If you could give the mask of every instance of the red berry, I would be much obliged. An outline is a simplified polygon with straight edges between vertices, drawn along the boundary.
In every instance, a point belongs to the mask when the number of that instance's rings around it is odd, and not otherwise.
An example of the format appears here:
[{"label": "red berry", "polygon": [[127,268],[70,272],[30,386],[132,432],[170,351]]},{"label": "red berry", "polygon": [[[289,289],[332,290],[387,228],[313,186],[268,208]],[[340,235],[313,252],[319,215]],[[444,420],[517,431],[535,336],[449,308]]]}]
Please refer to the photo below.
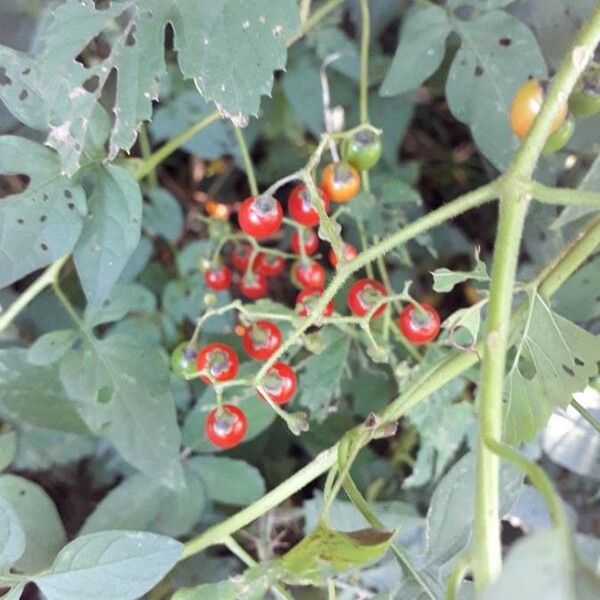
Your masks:
[{"label": "red berry", "polygon": [[[305,317],[310,315],[322,295],[322,291],[308,290],[302,290],[296,298],[296,310],[300,316]],[[322,316],[328,317],[333,313],[334,307],[333,300],[330,300],[323,311]]]},{"label": "red berry", "polygon": [[[353,245],[348,243],[344,243],[343,254],[346,261],[350,261],[358,255],[358,251]],[[332,267],[336,267],[337,263],[337,258],[332,247],[329,251],[328,256],[329,261]]]},{"label": "red berry", "polygon": [[[319,215],[316,209],[313,205],[309,191],[304,184],[298,184],[291,190],[288,202],[288,210],[292,218],[297,222],[305,226],[310,227],[318,225],[320,221]],[[317,188],[322,201],[325,212],[328,212],[329,206],[329,201],[322,189]]]},{"label": "red berry", "polygon": [[[319,238],[312,228],[302,229],[302,244],[307,255],[312,255],[317,250],[319,243]],[[297,254],[301,254],[301,237],[298,231],[295,231],[292,235],[290,244],[293,252]]]},{"label": "red berry", "polygon": [[294,265],[292,271],[292,275],[302,288],[313,290],[323,290],[325,286],[325,281],[326,277],[324,268],[318,263],[312,260],[304,263],[300,261]]},{"label": "red berry", "polygon": [[405,307],[397,319],[398,326],[403,335],[412,343],[416,345],[425,344],[434,340],[439,333],[441,325],[440,315],[436,309],[427,303],[421,303],[422,310],[411,304]]},{"label": "red berry", "polygon": [[[363,316],[367,314],[376,303],[380,301],[381,297],[387,295],[385,287],[381,282],[371,279],[361,279],[354,283],[349,290],[347,298],[348,305],[352,313],[357,316]],[[385,309],[385,304],[382,304],[375,312],[373,316],[379,316]]]},{"label": "red berry", "polygon": [[[263,381],[263,387],[271,401],[279,405],[285,404],[291,400],[297,388],[297,378],[294,370],[287,364],[280,362],[276,362],[267,373]],[[264,399],[266,397],[259,392],[259,396]]]},{"label": "red berry", "polygon": [[247,269],[250,257],[252,253],[252,246],[246,242],[241,244],[236,244],[231,254],[231,260],[235,268],[240,271],[244,271]]},{"label": "red berry", "polygon": [[252,358],[256,360],[266,360],[281,346],[282,340],[282,335],[280,329],[273,322],[266,320],[261,320],[252,324],[245,332],[242,339],[243,346],[247,354]]},{"label": "red berry", "polygon": [[234,405],[230,404],[223,404],[220,411],[217,409],[212,410],[208,415],[205,422],[205,432],[208,439],[215,447],[223,449],[229,449],[235,447],[242,441],[246,434],[248,428],[246,415],[241,409]]},{"label": "red berry", "polygon": [[232,274],[230,269],[225,265],[215,267],[211,267],[204,272],[204,279],[206,284],[209,289],[217,291],[228,289],[230,287],[232,279]]},{"label": "red berry", "polygon": [[280,256],[259,252],[254,260],[253,271],[266,277],[273,277],[279,275],[285,267],[285,260]]},{"label": "red berry", "polygon": [[[212,379],[221,382],[233,379],[237,373],[239,365],[239,361],[236,353],[229,345],[217,342],[205,345],[198,353],[196,360],[197,371],[208,370]],[[211,381],[207,376],[201,376],[202,380],[210,385]]]},{"label": "red berry", "polygon": [[240,292],[249,299],[257,299],[263,297],[267,294],[268,284],[267,280],[265,276],[257,273],[251,273],[244,277],[243,277],[239,284]]},{"label": "red berry", "polygon": [[274,197],[269,196],[260,195],[256,197],[250,196],[245,199],[240,208],[238,218],[240,226],[243,232],[257,239],[263,239],[274,235],[280,228],[283,216],[283,212],[280,204]]}]

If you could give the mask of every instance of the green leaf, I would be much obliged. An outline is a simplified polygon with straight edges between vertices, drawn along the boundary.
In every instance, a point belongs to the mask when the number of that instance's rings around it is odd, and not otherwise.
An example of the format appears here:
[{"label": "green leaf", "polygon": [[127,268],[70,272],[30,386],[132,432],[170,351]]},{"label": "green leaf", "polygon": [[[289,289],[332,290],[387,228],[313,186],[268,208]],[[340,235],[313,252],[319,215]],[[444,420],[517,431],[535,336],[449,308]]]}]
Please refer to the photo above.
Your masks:
[{"label": "green leaf", "polygon": [[27,363],[27,351],[14,348],[0,351],[0,410],[7,419],[27,422],[37,426],[75,433],[89,433],[88,429],[69,400],[59,380],[57,368],[51,366],[45,367],[37,367]]},{"label": "green leaf", "polygon": [[300,388],[299,403],[311,410],[311,415],[319,421],[323,421],[329,413],[328,409],[332,400],[339,394],[340,384],[350,345],[350,338],[343,334],[337,333],[330,335],[321,354],[310,356],[305,362],[301,376],[302,384]]},{"label": "green leaf", "polygon": [[180,434],[176,421],[175,408],[170,390],[170,381],[168,364],[159,350],[141,343],[131,337],[115,334],[99,341],[89,333],[78,349],[69,351],[61,363],[60,374],[64,387],[90,428],[108,438],[130,464],[170,486],[178,485],[181,480],[181,469],[179,460]]},{"label": "green leaf", "polygon": [[78,337],[72,329],[65,330],[59,330],[50,332],[39,337],[28,350],[27,357],[28,362],[34,365],[42,366],[51,365],[60,359],[73,345]]},{"label": "green leaf", "polygon": [[597,375],[600,358],[600,338],[590,333],[552,312],[542,299],[536,295],[531,301],[529,318],[521,342],[522,354],[521,359],[511,370],[508,376],[508,406],[505,417],[505,435],[511,444],[532,440],[556,408],[565,408],[571,401],[573,393],[584,389],[591,377]]},{"label": "green leaf", "polygon": [[178,272],[181,277],[192,274],[197,274],[200,269],[200,261],[203,259],[210,259],[214,246],[214,242],[210,240],[200,240],[187,244],[176,257],[176,263]]},{"label": "green leaf", "polygon": [[454,20],[456,30],[461,39],[461,45],[454,59],[447,78],[446,95],[450,109],[456,118],[469,125],[477,146],[488,159],[500,170],[505,167],[519,145],[509,126],[508,113],[516,90],[530,77],[545,77],[546,66],[535,37],[527,27],[513,16],[501,11],[492,11],[479,16],[471,21]]},{"label": "green leaf", "polygon": [[80,234],[86,209],[84,192],[81,187],[76,186],[63,175],[59,158],[55,152],[37,143],[22,138],[5,135],[0,138],[0,175],[23,174],[30,178],[25,191],[3,198],[0,204],[0,288],[7,286],[29,273],[47,265],[71,251]]},{"label": "green leaf", "polygon": [[[472,348],[478,340],[479,332],[481,324],[481,316],[482,304],[478,303],[469,307],[460,309],[451,314],[442,324],[442,328],[448,332],[447,339],[453,344],[468,348]],[[442,339],[446,339],[445,335]]]},{"label": "green leaf", "polygon": [[443,293],[450,292],[458,284],[473,279],[479,281],[489,281],[489,277],[485,263],[479,258],[479,248],[475,248],[475,267],[470,271],[452,271],[446,268],[440,268],[431,272],[434,281],[433,288],[436,292]]},{"label": "green leaf", "polygon": [[180,556],[183,548],[182,544],[170,538],[149,533],[117,531],[106,531],[80,537],[69,543],[57,556],[49,572],[36,576],[33,580],[49,600],[78,600],[85,599],[120,600],[134,600],[153,588],[174,565]]},{"label": "green leaf", "polygon": [[369,528],[350,532],[334,531],[321,523],[314,530],[283,556],[280,560],[281,565],[290,572],[290,581],[319,585],[332,575],[374,562],[380,558],[387,550],[392,541],[394,533],[383,530]]},{"label": "green leaf", "polygon": [[11,504],[0,495],[0,573],[6,572],[20,559],[24,552],[26,542],[25,533],[17,515]]},{"label": "green leaf", "polygon": [[101,306],[87,306],[84,315],[84,322],[88,328],[92,329],[96,326],[112,322],[121,321],[128,313],[132,312],[144,314],[153,313],[156,309],[156,300],[153,294],[146,288],[140,285],[133,284],[131,285],[118,285],[114,287],[110,296],[102,302]]},{"label": "green leaf", "polygon": [[237,460],[225,457],[203,456],[197,456],[187,460],[187,465],[200,476],[206,488],[206,493],[211,500],[226,504],[243,506],[251,503],[263,496],[265,492],[265,483],[258,469],[242,460]]},{"label": "green leaf", "polygon": [[418,7],[409,11],[404,19],[400,36],[400,42],[389,70],[381,87],[380,93],[385,96],[400,94],[416,88],[435,72],[442,62],[445,54],[445,41],[451,30],[448,14],[443,8],[436,6],[429,6],[425,8]]},{"label": "green leaf", "polygon": [[93,533],[108,529],[119,530],[144,530],[174,537],[182,536],[189,532],[200,519],[205,507],[205,494],[203,481],[193,469],[185,469],[186,485],[179,490],[171,490],[163,486],[153,477],[140,473],[132,475],[109,492],[96,507],[82,527],[80,535]]},{"label": "green leaf", "polygon": [[448,7],[457,8],[461,6],[471,6],[481,11],[501,8],[515,2],[515,0],[448,0]]},{"label": "green leaf", "polygon": [[52,500],[40,486],[21,477],[10,475],[1,475],[0,480],[0,494],[12,507],[19,519],[25,533],[26,543],[25,552],[15,564],[16,569],[30,573],[39,571],[49,566],[56,555],[66,542],[66,535],[58,513]]},{"label": "green leaf", "polygon": [[17,447],[17,434],[13,431],[8,431],[8,432],[0,434],[0,471],[2,471],[10,465],[14,459]]},{"label": "green leaf", "polygon": [[90,304],[99,305],[107,298],[139,243],[142,212],[142,199],[139,186],[131,173],[124,168],[114,165],[109,165],[96,171],[96,179],[93,193],[89,199],[90,211],[74,251],[74,260],[83,289]]},{"label": "green leaf", "polygon": [[165,189],[161,188],[157,188],[148,192],[148,196],[149,202],[145,203],[143,209],[143,227],[149,234],[162,237],[168,241],[173,242],[177,241],[182,232],[183,226],[183,214],[181,205],[175,197]]},{"label": "green leaf", "polygon": [[552,298],[552,308],[558,313],[571,320],[582,322],[586,322],[600,317],[600,279],[597,275],[600,271],[600,255],[597,255],[582,267],[563,284]]},{"label": "green leaf", "polygon": [[482,600],[512,600],[516,598],[526,598],[530,600],[594,600],[600,597],[600,580],[596,574],[585,566],[573,551],[574,545],[565,543],[563,535],[555,527],[536,533],[516,542],[509,553],[500,576],[483,594]]}]

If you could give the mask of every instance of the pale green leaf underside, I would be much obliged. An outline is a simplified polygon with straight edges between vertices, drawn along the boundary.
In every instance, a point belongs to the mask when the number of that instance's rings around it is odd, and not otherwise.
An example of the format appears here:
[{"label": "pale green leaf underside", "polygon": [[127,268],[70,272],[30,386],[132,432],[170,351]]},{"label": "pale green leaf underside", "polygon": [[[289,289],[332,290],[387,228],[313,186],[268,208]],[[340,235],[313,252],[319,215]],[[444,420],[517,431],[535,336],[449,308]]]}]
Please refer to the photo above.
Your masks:
[{"label": "pale green leaf underside", "polygon": [[510,443],[532,440],[556,408],[564,408],[571,402],[573,393],[584,389],[590,378],[597,374],[600,360],[600,338],[586,331],[551,311],[537,294],[532,300],[530,319],[522,340],[523,354],[534,373],[521,372],[521,364],[512,369],[508,377],[508,406],[505,418],[505,435]]},{"label": "pale green leaf underside", "polygon": [[19,521],[19,519],[11,504],[0,495],[0,572],[5,572],[21,557],[25,549],[25,533]]}]

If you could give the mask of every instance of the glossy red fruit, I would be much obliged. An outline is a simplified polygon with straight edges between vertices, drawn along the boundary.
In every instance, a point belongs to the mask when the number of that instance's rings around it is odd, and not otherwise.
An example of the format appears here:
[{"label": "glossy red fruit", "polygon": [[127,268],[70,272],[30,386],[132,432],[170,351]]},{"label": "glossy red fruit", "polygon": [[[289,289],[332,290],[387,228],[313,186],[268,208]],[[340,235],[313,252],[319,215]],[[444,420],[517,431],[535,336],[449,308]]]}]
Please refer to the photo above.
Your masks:
[{"label": "glossy red fruit", "polygon": [[357,195],[360,190],[361,184],[360,176],[356,168],[346,161],[342,161],[327,164],[322,172],[321,181],[321,187],[327,196],[333,201],[341,203],[348,202]]},{"label": "glossy red fruit", "polygon": [[[297,295],[295,306],[296,306],[296,310],[299,316],[306,317],[310,315],[322,295],[322,291],[308,290],[303,290]],[[329,317],[333,312],[334,308],[334,304],[333,300],[330,300],[323,311],[321,316]]]},{"label": "glossy red fruit", "polygon": [[250,257],[252,253],[252,246],[246,242],[241,244],[236,244],[231,254],[231,260],[235,268],[240,271],[244,271],[247,269]]},{"label": "glossy red fruit", "polygon": [[252,324],[245,332],[242,338],[242,342],[244,349],[249,356],[256,360],[266,360],[281,346],[282,340],[282,335],[280,329],[271,321],[265,320],[261,320]]},{"label": "glossy red fruit", "polygon": [[[358,255],[358,251],[353,245],[348,243],[344,243],[343,253],[346,261],[350,261]],[[329,261],[332,267],[337,267],[337,258],[333,249],[334,248],[330,248],[328,255]]]},{"label": "glossy red fruit", "polygon": [[273,277],[278,275],[285,269],[285,260],[280,256],[259,252],[254,260],[253,271],[266,277]]},{"label": "glossy red fruit", "polygon": [[204,279],[206,284],[209,289],[217,291],[228,289],[230,287],[232,279],[232,274],[230,269],[225,265],[221,265],[216,267],[211,267],[204,272]]},{"label": "glossy red fruit", "polygon": [[[263,381],[263,386],[270,400],[279,405],[283,405],[290,401],[297,389],[297,378],[294,370],[287,364],[280,362],[276,362],[267,373]],[[266,397],[259,392],[259,396],[264,399]]]},{"label": "glossy red fruit", "polygon": [[239,284],[240,292],[249,299],[256,299],[266,296],[268,289],[268,283],[265,276],[257,273],[251,273],[244,277],[243,277]]},{"label": "glossy red fruit", "polygon": [[243,232],[257,239],[263,239],[272,236],[280,229],[283,217],[283,211],[279,202],[272,196],[259,195],[255,197],[251,196],[245,199],[240,208],[238,216],[239,224]]},{"label": "glossy red fruit", "polygon": [[326,275],[323,266],[312,260],[305,262],[297,262],[293,267],[292,275],[301,287],[311,290],[323,290],[325,286]]},{"label": "glossy red fruit", "polygon": [[217,409],[212,410],[208,415],[205,422],[205,432],[208,439],[215,447],[223,449],[229,449],[235,447],[244,439],[248,427],[246,415],[241,409],[234,405],[230,404],[222,404],[221,410]]},{"label": "glossy red fruit", "polygon": [[[208,344],[200,349],[197,355],[196,364],[198,371],[207,370],[215,381],[221,382],[233,379],[236,375],[239,367],[239,362],[237,354],[229,345],[218,342]],[[206,383],[211,383],[211,380],[205,375],[200,378]]]},{"label": "glossy red fruit", "polygon": [[[319,215],[312,203],[309,191],[304,184],[298,184],[291,190],[288,202],[288,210],[292,219],[301,224],[308,227],[312,227],[318,225],[320,221]],[[322,201],[326,213],[329,209],[329,201],[322,189],[317,188]]]},{"label": "glossy red fruit", "polygon": [[[319,239],[313,228],[307,228],[302,230],[302,241],[306,255],[312,255],[317,250],[319,243]],[[297,254],[301,254],[301,237],[298,231],[295,231],[291,237],[290,245],[293,252]]]},{"label": "glossy red fruit", "polygon": [[429,343],[435,339],[439,333],[441,325],[440,315],[436,309],[427,303],[421,303],[422,311],[416,306],[411,304],[405,307],[398,317],[397,322],[399,328],[403,335],[412,343],[416,345]]},{"label": "glossy red fruit", "polygon": [[[357,316],[363,316],[367,314],[376,303],[380,301],[381,297],[387,295],[385,287],[381,282],[371,279],[364,279],[356,281],[351,287],[348,293],[347,300],[348,305],[352,313]],[[385,305],[381,305],[375,312],[373,316],[379,316],[385,309]]]}]

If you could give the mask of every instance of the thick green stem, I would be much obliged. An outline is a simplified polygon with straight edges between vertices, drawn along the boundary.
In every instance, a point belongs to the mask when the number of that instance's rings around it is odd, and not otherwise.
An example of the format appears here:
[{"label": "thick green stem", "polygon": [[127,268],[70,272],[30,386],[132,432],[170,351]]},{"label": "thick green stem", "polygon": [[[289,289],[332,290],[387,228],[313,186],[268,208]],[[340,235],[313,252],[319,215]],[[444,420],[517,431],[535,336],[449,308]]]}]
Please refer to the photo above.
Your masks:
[{"label": "thick green stem", "polygon": [[537,182],[531,182],[529,189],[534,198],[540,202],[558,205],[583,205],[594,206],[600,211],[600,193],[568,188],[550,187],[544,185]]},{"label": "thick green stem", "polygon": [[248,181],[250,191],[253,196],[257,196],[259,192],[254,168],[247,145],[244,138],[243,133],[239,127],[234,126],[234,131],[242,157],[245,171]]},{"label": "thick green stem", "polygon": [[[144,121],[140,127],[138,139],[140,148],[142,155],[143,159],[146,160],[151,156],[151,148],[150,141],[148,133],[148,128],[146,122]],[[158,180],[157,175],[155,169],[152,169],[148,175],[148,184],[153,188],[158,186]]]}]

